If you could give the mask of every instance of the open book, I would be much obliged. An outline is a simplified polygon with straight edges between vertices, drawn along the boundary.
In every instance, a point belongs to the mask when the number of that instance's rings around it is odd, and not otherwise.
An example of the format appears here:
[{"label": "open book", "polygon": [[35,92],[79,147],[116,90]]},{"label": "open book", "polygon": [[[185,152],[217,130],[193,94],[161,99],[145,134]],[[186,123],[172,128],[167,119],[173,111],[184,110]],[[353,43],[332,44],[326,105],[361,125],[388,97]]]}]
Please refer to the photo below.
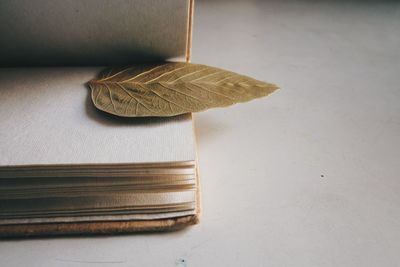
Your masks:
[{"label": "open book", "polygon": [[[0,68],[0,236],[130,232],[174,229],[198,222],[199,210],[199,186],[193,124],[191,114],[167,118],[121,118],[98,111],[91,102],[86,82],[95,77],[104,67],[14,67],[22,65],[71,65],[122,64],[189,56],[192,1],[174,1],[170,2],[130,0],[128,6],[120,7],[125,1],[27,1],[9,1],[1,2],[0,16],[2,21],[0,29],[5,35],[14,34],[14,45],[6,44],[0,50],[0,57],[6,59],[1,63],[14,68]],[[38,34],[33,41],[25,35],[24,28],[29,27]],[[109,25],[107,34],[101,35],[98,30],[99,24]],[[60,17],[75,22],[70,25],[62,25]],[[34,49],[27,58],[29,41]],[[123,51],[116,51],[116,47],[126,47]],[[68,35],[72,40],[62,43]],[[45,46],[34,46],[41,41]],[[111,19],[119,17],[118,24]],[[85,38],[84,33],[94,32]],[[139,36],[128,35],[140,32]],[[34,19],[35,25],[29,24]]]}]

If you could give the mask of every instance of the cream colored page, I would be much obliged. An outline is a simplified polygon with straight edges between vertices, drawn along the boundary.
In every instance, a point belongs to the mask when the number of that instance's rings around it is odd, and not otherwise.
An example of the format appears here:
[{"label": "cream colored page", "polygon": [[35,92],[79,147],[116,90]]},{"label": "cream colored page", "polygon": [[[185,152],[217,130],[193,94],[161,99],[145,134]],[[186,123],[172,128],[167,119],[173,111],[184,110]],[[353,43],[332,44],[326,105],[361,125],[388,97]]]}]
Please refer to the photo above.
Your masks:
[{"label": "cream colored page", "polygon": [[37,65],[93,65],[130,64],[140,61],[158,61],[170,58],[185,56],[188,26],[188,0],[0,0],[0,65],[4,66]]},{"label": "cream colored page", "polygon": [[191,115],[167,118],[120,118],[109,115],[96,110],[91,101],[89,91],[84,84],[97,75],[101,68],[48,68],[0,69],[0,166],[36,164],[67,164],[165,162],[195,160],[194,141]]}]

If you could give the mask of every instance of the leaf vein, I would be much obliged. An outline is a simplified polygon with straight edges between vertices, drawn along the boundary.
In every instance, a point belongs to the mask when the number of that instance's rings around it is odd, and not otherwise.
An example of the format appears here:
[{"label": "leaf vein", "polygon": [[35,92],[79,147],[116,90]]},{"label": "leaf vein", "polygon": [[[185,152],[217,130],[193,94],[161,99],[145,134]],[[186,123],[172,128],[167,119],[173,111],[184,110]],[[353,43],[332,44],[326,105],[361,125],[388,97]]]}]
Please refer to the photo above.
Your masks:
[{"label": "leaf vein", "polygon": [[185,66],[178,68],[172,70],[164,73],[155,78],[145,82],[145,84],[148,84],[152,82],[160,79],[160,78],[169,74],[171,74],[179,70],[181,70],[189,67],[186,64]]},{"label": "leaf vein", "polygon": [[131,68],[126,68],[110,76],[109,76],[111,73],[113,69],[114,68],[110,68],[110,70],[106,76],[105,77],[105,78],[99,80],[99,82],[102,82],[107,81],[126,71],[130,69]]},{"label": "leaf vein", "polygon": [[202,69],[192,72],[186,74],[177,78],[177,79],[170,81],[169,80],[165,83],[171,83],[171,84],[175,82],[183,79],[184,78],[192,75],[202,71],[207,70],[207,68],[202,68]]},{"label": "leaf vein", "polygon": [[137,97],[129,93],[127,89],[122,86],[122,85],[117,83],[118,86],[123,90],[130,96],[139,104],[145,108],[152,113],[157,113],[153,111],[149,108],[143,103],[140,101],[139,100]]},{"label": "leaf vein", "polygon": [[217,74],[225,72],[223,71],[217,71],[213,73],[211,73],[206,75],[190,81],[191,82],[195,82],[201,80],[205,78],[207,78],[211,76]]},{"label": "leaf vein", "polygon": [[137,79],[137,78],[150,73],[156,69],[161,67],[164,65],[161,65],[157,66],[151,69],[140,73],[133,77],[126,80],[121,81],[118,83],[126,83],[134,80]]},{"label": "leaf vein", "polygon": [[197,100],[201,102],[202,100],[193,96],[186,94],[175,89],[171,88],[167,86],[161,82],[158,83],[158,84],[163,87],[165,88],[181,94],[191,98]]},{"label": "leaf vein", "polygon": [[[166,101],[167,101],[167,103],[171,104],[171,103],[185,110],[186,110],[186,108],[172,101],[167,99],[155,91],[153,90],[149,90],[153,93],[162,99]],[[171,106],[170,107],[171,109]],[[172,109],[171,110],[172,112]]]},{"label": "leaf vein", "polygon": [[201,86],[201,84],[195,83],[189,83],[195,86],[199,87],[204,90],[208,92],[216,94],[229,99],[233,101],[234,101],[236,100],[224,94],[210,90],[205,88],[206,87]]},{"label": "leaf vein", "polygon": [[105,84],[106,87],[109,93],[110,100],[114,110],[114,112],[117,112],[116,109],[112,96],[111,90],[107,84]]}]

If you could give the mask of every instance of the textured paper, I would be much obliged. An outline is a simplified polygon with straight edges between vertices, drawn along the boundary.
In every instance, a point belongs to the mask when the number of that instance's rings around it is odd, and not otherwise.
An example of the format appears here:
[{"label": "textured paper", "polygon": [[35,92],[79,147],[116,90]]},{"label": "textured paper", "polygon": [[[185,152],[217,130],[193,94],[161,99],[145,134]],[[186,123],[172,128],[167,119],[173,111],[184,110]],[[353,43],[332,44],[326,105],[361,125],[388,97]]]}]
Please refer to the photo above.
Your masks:
[{"label": "textured paper", "polygon": [[85,82],[89,80],[99,72],[102,68],[74,68],[22,69],[0,69],[0,166],[15,165],[46,164],[81,164],[167,162],[195,160],[195,153],[191,115],[167,118],[125,119],[112,116],[97,110],[91,102],[89,89],[85,86]]},{"label": "textured paper", "polygon": [[158,61],[176,57],[183,57],[190,46],[188,42],[189,38],[189,0],[68,0],[0,0],[0,65],[6,66],[31,65],[93,65],[130,64],[142,61]]}]

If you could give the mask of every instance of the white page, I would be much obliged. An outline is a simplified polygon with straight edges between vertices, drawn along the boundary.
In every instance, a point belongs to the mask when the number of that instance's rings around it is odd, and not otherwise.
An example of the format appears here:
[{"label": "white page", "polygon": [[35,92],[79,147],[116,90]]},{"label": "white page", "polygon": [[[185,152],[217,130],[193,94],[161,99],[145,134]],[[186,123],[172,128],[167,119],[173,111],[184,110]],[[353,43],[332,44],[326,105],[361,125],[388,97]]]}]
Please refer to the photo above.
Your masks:
[{"label": "white page", "polygon": [[84,83],[95,77],[102,68],[95,67],[88,68],[50,68],[0,69],[0,166],[15,165],[46,164],[79,164],[165,162],[195,160],[193,128],[191,114],[168,118],[119,118],[96,110],[91,101],[89,90]]},{"label": "white page", "polygon": [[129,64],[140,61],[158,61],[185,55],[188,36],[189,0],[17,0],[0,0],[0,65],[6,66],[29,65],[94,65]]}]

